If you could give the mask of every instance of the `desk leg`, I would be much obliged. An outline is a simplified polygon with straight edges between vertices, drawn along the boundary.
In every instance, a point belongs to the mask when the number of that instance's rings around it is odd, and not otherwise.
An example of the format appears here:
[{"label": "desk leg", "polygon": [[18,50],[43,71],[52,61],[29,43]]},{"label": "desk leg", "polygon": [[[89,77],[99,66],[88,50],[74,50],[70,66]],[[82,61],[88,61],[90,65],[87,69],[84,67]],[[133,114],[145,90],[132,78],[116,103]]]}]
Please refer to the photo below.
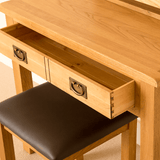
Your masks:
[{"label": "desk leg", "polygon": [[[31,72],[21,66],[16,63],[12,61],[13,65],[13,69],[15,82],[16,90],[17,94],[22,92],[31,88],[33,88],[33,84],[32,79]],[[7,16],[6,15],[6,19],[7,25],[11,25],[15,23],[13,19]],[[29,147],[24,144],[23,146],[25,151],[29,153],[30,154],[34,153],[34,151],[32,151]]]},{"label": "desk leg", "polygon": [[13,67],[14,77],[16,89],[16,93],[18,94],[31,88],[33,88],[33,85],[31,72],[18,64],[16,62],[12,61]]},{"label": "desk leg", "polygon": [[[26,69],[15,62],[12,61],[13,67],[14,76],[16,89],[17,94],[27,90],[34,87],[33,86],[33,85],[31,72]],[[26,152],[30,154],[34,153],[34,151],[33,151],[25,144],[23,144],[23,147]]]},{"label": "desk leg", "polygon": [[141,119],[141,155],[140,159],[143,160],[160,160],[160,88],[155,88],[145,83],[141,83],[141,111],[140,115]]}]

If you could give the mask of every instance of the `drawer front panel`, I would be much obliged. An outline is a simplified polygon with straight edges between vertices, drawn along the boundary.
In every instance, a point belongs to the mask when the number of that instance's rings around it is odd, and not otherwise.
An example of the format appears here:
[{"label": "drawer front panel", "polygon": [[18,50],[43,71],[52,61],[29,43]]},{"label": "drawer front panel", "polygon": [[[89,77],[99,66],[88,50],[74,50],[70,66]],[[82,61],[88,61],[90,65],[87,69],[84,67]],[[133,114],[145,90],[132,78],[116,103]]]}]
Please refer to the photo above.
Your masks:
[{"label": "drawer front panel", "polygon": [[[111,119],[115,117],[124,112],[130,108],[134,106],[134,80],[132,80],[128,82],[122,86],[113,90],[110,89],[81,74],[73,69],[55,60],[49,60],[49,65],[50,79],[51,83],[58,87],[72,96],[86,104],[100,113]],[[87,98],[84,98],[84,96],[79,96],[73,92],[74,91],[70,89],[70,78],[85,86],[87,91]]]},{"label": "drawer front panel", "polygon": [[[94,109],[108,117],[111,118],[110,98],[111,91],[112,90],[110,90],[103,86],[95,82],[79,73],[62,64],[52,60],[53,61],[49,61],[50,72],[51,82],[53,84],[77,99],[81,101]],[[77,81],[86,86],[87,88],[87,99],[82,96],[79,96],[74,93],[70,88],[69,81],[70,78],[72,78]]]},{"label": "drawer front panel", "polygon": [[[46,79],[45,70],[44,60],[44,56],[40,55],[37,50],[36,50],[28,45],[15,38],[8,34],[2,31],[0,31],[0,48],[2,53],[6,56],[19,64],[24,67],[37,74],[43,78]],[[27,63],[24,62],[19,60],[18,58],[14,56],[14,53],[13,46],[15,46],[22,50],[26,52],[27,56]]]}]

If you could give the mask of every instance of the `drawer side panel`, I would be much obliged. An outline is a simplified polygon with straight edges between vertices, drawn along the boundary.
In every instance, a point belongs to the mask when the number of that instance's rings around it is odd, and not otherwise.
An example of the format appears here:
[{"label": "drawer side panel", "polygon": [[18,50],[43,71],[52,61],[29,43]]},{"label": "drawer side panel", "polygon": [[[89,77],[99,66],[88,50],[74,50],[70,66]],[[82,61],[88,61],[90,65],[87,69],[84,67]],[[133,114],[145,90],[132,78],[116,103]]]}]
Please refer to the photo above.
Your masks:
[{"label": "drawer side panel", "polygon": [[112,108],[112,118],[113,118],[124,112],[128,110],[129,108],[134,107],[135,103],[135,83],[133,79],[132,81],[117,89],[113,91],[113,104],[114,104]]}]

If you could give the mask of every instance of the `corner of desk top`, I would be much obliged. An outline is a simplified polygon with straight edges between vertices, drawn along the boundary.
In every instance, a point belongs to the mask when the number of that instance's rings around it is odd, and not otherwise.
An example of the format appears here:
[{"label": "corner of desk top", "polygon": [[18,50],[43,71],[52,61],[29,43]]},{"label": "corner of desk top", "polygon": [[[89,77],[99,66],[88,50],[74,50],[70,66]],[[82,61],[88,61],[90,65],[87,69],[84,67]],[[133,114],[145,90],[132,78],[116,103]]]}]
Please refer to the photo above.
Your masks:
[{"label": "corner of desk top", "polygon": [[[0,3],[0,12],[2,12],[6,14],[7,14],[7,13],[11,7],[10,5],[12,5],[16,2],[19,2],[21,0],[7,0],[5,1]],[[7,12],[7,10],[8,10],[8,11]]]},{"label": "corner of desk top", "polygon": [[4,10],[6,5],[7,4],[11,1],[6,1],[1,3],[0,4],[0,12],[3,12],[4,14]]}]

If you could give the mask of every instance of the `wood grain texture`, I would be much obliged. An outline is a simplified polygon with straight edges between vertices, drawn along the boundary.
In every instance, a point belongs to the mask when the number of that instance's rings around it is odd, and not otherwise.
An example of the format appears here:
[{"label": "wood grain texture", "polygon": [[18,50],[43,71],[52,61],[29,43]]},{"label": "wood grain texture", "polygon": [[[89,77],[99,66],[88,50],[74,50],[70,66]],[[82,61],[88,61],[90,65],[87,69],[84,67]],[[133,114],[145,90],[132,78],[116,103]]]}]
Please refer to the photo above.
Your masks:
[{"label": "wood grain texture", "polygon": [[[28,70],[17,63],[13,61],[12,61],[14,76],[15,83],[16,89],[17,94],[27,90],[31,88],[33,88],[33,84],[32,79],[31,71]],[[13,20],[14,19],[6,15],[6,18],[7,26],[10,26],[14,24],[17,24],[17,22]],[[32,151],[26,144],[23,144],[23,146],[24,150],[30,154],[33,153],[33,149]],[[12,29],[10,30],[13,30],[13,28],[11,27]],[[6,50],[5,48],[5,52],[6,54]],[[21,32],[18,33],[21,34]]]},{"label": "wood grain texture", "polygon": [[124,85],[123,86],[123,87],[118,88],[113,91],[113,105],[114,107],[112,109],[113,113],[112,114],[112,118],[117,116],[121,114],[127,110],[127,109],[132,108],[135,106],[135,85],[134,80],[133,80],[129,82]]},{"label": "wood grain texture", "polygon": [[74,160],[84,160],[84,159],[83,155],[79,157]]},{"label": "wood grain texture", "polygon": [[137,119],[129,123],[129,129],[122,133],[121,142],[121,160],[136,160],[136,135],[137,131],[136,133],[137,129]]},{"label": "wood grain texture", "polygon": [[141,116],[140,114],[141,120],[141,151],[140,156],[141,154],[141,160],[159,160],[160,156],[159,148],[160,148],[160,106],[160,88],[155,88],[143,82],[141,84]]},{"label": "wood grain texture", "polygon": [[[98,111],[109,118],[111,118],[110,105],[110,96],[111,90],[106,87],[101,85],[85,76],[58,62],[51,60],[53,61],[49,61],[50,70],[51,82],[53,84],[69,94],[78,99],[89,106]],[[81,96],[77,96],[71,89],[70,91],[69,80],[70,77],[86,86],[87,88],[87,99]]]},{"label": "wood grain texture", "polygon": [[[151,3],[150,1],[141,0],[143,1],[139,0],[138,1],[132,0],[108,0],[108,1],[119,5],[123,7],[125,7],[129,9],[133,10],[153,18],[160,20],[160,7],[159,9],[160,4],[159,6],[155,5],[155,3]],[[157,3],[158,5],[158,2]]]},{"label": "wood grain texture", "polygon": [[160,8],[160,1],[158,0],[135,0],[149,5],[159,8]]},{"label": "wood grain texture", "polygon": [[13,143],[12,135],[7,131],[5,130],[3,125],[1,123],[0,126],[0,159],[3,160],[15,160],[14,148]]},{"label": "wood grain texture", "polygon": [[125,131],[128,130],[129,127],[128,124],[118,129],[110,134],[99,140],[90,145],[79,151],[74,154],[73,153],[70,157],[63,159],[66,160],[71,160],[75,159],[80,156],[86,153],[96,147],[102,144],[112,138]]},{"label": "wood grain texture", "polygon": [[[13,27],[9,27],[9,29],[5,29],[0,31],[0,35],[1,39],[0,41],[1,51],[4,55],[8,57],[20,65],[35,73],[39,75],[43,78],[45,79],[46,78],[44,62],[44,57],[36,52],[38,52],[39,51],[35,51],[34,48],[32,48],[24,43],[23,44],[23,40],[21,40],[21,38],[23,35],[24,34],[29,34],[29,31],[31,31],[27,29],[25,30],[17,25],[16,26],[14,25]],[[15,56],[14,58],[13,45],[19,48],[27,53],[27,65],[25,62],[18,60]],[[13,28],[13,32],[12,30]]]},{"label": "wood grain texture", "polygon": [[17,23],[13,20],[13,18],[6,15],[5,14],[6,20],[7,27],[8,26],[15,24]]},{"label": "wood grain texture", "polygon": [[[65,160],[83,160],[83,155],[89,151],[102,144],[112,138],[118,135],[119,134],[124,132],[128,130],[129,129],[133,129],[129,132],[133,131],[133,134],[131,132],[129,135],[129,138],[133,138],[134,137],[130,137],[131,135],[133,136],[134,132],[135,134],[134,130],[136,130],[136,126],[134,125],[129,126],[129,124],[127,124],[125,125],[113,132],[99,140],[86,147],[79,151],[64,159]],[[5,131],[11,135],[11,134],[13,135],[19,139],[25,144],[30,147],[33,151],[37,153],[43,158],[46,160],[50,160],[43,155],[30,145],[22,139],[16,135],[16,134],[6,127],[3,127]],[[131,143],[127,143],[129,146],[128,147],[132,148]],[[129,160],[133,160],[131,159],[126,159]],[[136,139],[131,140],[133,141]],[[5,158],[4,160],[6,160]],[[7,160],[9,160],[8,158]],[[10,160],[12,160],[11,158]]]},{"label": "wood grain texture", "polygon": [[74,70],[86,76],[103,85],[109,87],[107,88],[113,89],[117,88],[123,85],[127,82],[131,81],[131,78],[125,76],[103,65],[99,64],[96,62],[84,56],[83,56],[76,52],[64,46],[57,43],[56,42],[37,33],[33,32],[32,34],[26,35],[21,36],[21,40],[30,46],[38,51],[38,53],[45,57],[45,62],[48,68],[47,62],[48,64],[47,59],[53,60],[53,61],[57,60],[57,61]]},{"label": "wood grain texture", "polygon": [[32,86],[33,88],[32,76],[30,71],[16,63],[17,62],[12,62],[13,66],[14,73],[14,77],[16,89],[17,94],[18,94],[31,88]]},{"label": "wood grain texture", "polygon": [[12,16],[17,21],[58,42],[82,54],[131,77],[132,78],[137,78],[156,87],[159,85],[160,79],[160,75],[159,71],[160,69],[159,54],[160,46],[159,48],[160,38],[160,21],[142,14],[114,4],[105,0],[94,1],[86,0],[79,1],[71,0],[48,0],[46,1],[42,0],[38,1],[26,0],[21,1],[11,1],[0,4],[0,10],[8,15]]},{"label": "wood grain texture", "polygon": [[[84,75],[76,71],[74,65],[75,67],[76,61],[73,61],[71,65],[69,67],[64,65],[57,61],[53,59],[49,61],[50,75],[51,79],[51,83],[55,85],[64,91],[91,107],[102,114],[109,118],[112,118],[120,114],[130,108],[134,106],[135,98],[134,81],[130,80],[124,84],[114,89],[109,88],[112,85],[106,86],[108,85],[103,85],[97,81],[95,81],[89,77],[85,76],[87,75],[91,75],[96,78],[96,74],[94,68],[89,67],[91,68],[88,69],[86,64],[86,69],[84,70],[87,74]],[[69,78],[71,78],[86,86],[87,88],[87,99],[81,96],[77,96],[72,90],[70,90],[69,82]],[[109,70],[105,72],[105,73],[101,75],[101,70],[99,70],[99,78],[106,75],[106,84],[110,84],[108,83],[111,82],[111,84],[118,83],[119,80],[118,77],[115,80],[114,74],[109,76]],[[113,93],[114,104],[111,103],[111,98],[112,100],[111,94]],[[81,64],[83,67],[83,63],[79,63],[78,67],[76,68],[80,67],[82,71]],[[113,111],[112,106],[113,104],[114,106],[114,112],[111,111]]]},{"label": "wood grain texture", "polygon": [[49,59],[45,57],[44,58],[45,69],[46,75],[46,80],[49,82],[51,82],[50,71],[49,63]]},{"label": "wood grain texture", "polygon": [[[111,97],[110,96],[111,92],[114,92],[115,98],[114,112],[115,110],[114,117],[121,113],[125,111],[129,108],[134,106],[134,84],[133,80],[119,73],[88,58],[83,56],[78,53],[47,38],[19,24],[2,29],[0,32],[2,38],[0,44],[2,52],[7,56],[28,69],[35,72],[40,76],[47,79],[47,80],[73,96],[97,110],[96,107],[102,113],[111,119],[112,117],[110,102]],[[70,90],[69,85],[69,79],[70,77],[74,79],[87,86],[87,100],[82,97],[76,95]],[[28,64],[23,63],[25,62],[20,62],[13,56],[12,52],[12,45],[16,45],[27,52],[27,58]]]},{"label": "wood grain texture", "polygon": [[[22,143],[26,145],[23,145],[28,147],[33,151],[31,152],[36,152],[38,154],[43,158],[45,159],[43,160],[50,160],[47,158],[39,152],[29,144],[22,139],[9,129],[8,128],[4,126],[4,130],[8,132],[10,135],[14,135],[16,137],[21,141],[24,142]],[[10,160],[12,160],[11,158]],[[28,148],[27,147],[27,149],[28,149]],[[29,150],[29,152],[30,152],[30,151]]]}]

